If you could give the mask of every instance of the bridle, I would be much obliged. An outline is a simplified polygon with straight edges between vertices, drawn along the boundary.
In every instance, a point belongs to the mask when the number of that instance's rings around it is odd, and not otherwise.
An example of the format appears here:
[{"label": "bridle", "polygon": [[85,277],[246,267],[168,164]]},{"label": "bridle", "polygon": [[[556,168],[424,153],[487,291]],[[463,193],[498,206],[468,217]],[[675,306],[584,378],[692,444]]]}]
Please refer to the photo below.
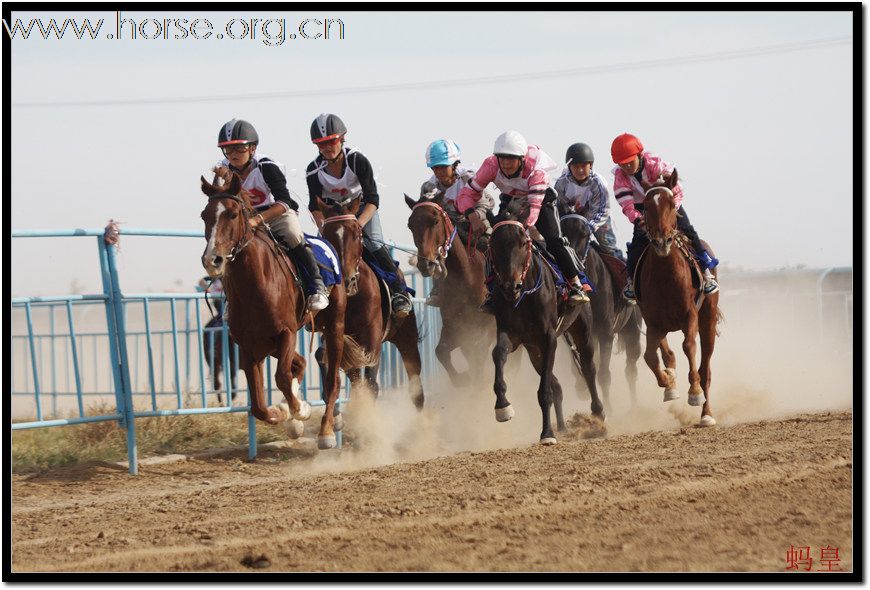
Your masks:
[{"label": "bridle", "polygon": [[228,262],[232,262],[240,252],[252,242],[255,235],[255,231],[248,222],[251,216],[252,211],[241,197],[227,193],[218,193],[208,197],[209,201],[215,200],[230,199],[238,202],[241,206],[243,217],[243,223],[245,230],[243,234],[239,239],[225,258]]},{"label": "bridle", "polygon": [[425,206],[434,207],[443,220],[445,227],[445,241],[437,248],[437,256],[439,260],[445,259],[457,234],[457,229],[452,222],[448,214],[441,206],[436,203],[428,201],[423,201],[413,206],[412,211],[420,207]]},{"label": "bridle", "polygon": [[[354,295],[358,292],[359,267],[362,257],[361,255],[356,266],[355,271],[352,275],[346,276],[345,283],[345,287],[349,297]],[[325,227],[327,224],[341,222],[345,222],[353,220],[355,224],[358,221],[356,216],[352,214],[346,214],[326,218],[323,220],[322,227]],[[360,234],[359,240],[362,241],[362,234]]]},{"label": "bridle", "polygon": [[[656,241],[665,244],[673,241],[678,231],[676,225],[671,231],[661,238],[654,239],[650,236],[651,241]],[[646,190],[644,194],[644,199],[653,192],[658,190],[664,192],[673,199],[674,197],[672,190],[665,186],[653,186]],[[647,234],[649,234],[649,227],[646,228]]]},{"label": "bridle", "polygon": [[[513,225],[520,227],[525,235],[526,240],[527,252],[522,273],[520,277],[520,283],[523,284],[526,276],[531,264],[532,256],[532,241],[525,227],[522,223],[512,220],[506,220],[498,223],[493,226],[493,239],[497,229],[502,226]],[[504,283],[504,279],[499,273],[492,261],[492,244],[494,240],[490,240],[490,244],[487,253],[493,271],[500,283]]]}]

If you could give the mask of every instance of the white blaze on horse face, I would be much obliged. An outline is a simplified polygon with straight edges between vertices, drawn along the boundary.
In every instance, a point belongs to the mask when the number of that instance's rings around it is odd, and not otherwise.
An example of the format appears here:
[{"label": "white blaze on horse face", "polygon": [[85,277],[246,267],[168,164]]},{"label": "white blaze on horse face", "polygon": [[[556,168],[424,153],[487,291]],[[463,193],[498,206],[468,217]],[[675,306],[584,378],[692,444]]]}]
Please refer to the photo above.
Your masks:
[{"label": "white blaze on horse face", "polygon": [[210,264],[214,257],[215,244],[217,231],[221,214],[226,210],[225,206],[219,202],[217,205],[215,215],[215,219],[210,236],[208,238],[207,246],[203,258],[208,262],[210,267],[214,265]]}]

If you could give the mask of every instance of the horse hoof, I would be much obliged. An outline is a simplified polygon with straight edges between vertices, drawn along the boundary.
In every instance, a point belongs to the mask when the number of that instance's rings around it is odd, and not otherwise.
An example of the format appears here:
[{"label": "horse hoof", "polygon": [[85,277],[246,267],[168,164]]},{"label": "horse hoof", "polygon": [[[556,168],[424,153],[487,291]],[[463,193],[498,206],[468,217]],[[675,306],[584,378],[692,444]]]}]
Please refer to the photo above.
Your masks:
[{"label": "horse hoof", "polygon": [[344,422],[343,416],[344,415],[340,414],[334,417],[333,430],[337,432],[343,430]]},{"label": "horse hoof", "polygon": [[300,406],[299,411],[293,414],[293,418],[296,420],[306,420],[310,417],[311,413],[311,407],[309,403],[303,400],[300,400]]},{"label": "horse hoof", "polygon": [[706,400],[704,394],[696,394],[698,395],[689,394],[688,399],[688,404],[692,406],[702,406]]},{"label": "horse hoof", "polygon": [[705,415],[701,417],[699,425],[703,427],[708,427],[716,425],[716,421],[711,415]]},{"label": "horse hoof", "polygon": [[286,402],[282,402],[273,407],[277,408],[275,409],[282,415],[281,421],[285,421],[291,417],[291,414],[289,406]]},{"label": "horse hoof", "polygon": [[499,422],[505,422],[511,420],[514,416],[514,411],[511,405],[508,405],[502,408],[496,408],[495,411],[496,420]]},{"label": "horse hoof", "polygon": [[547,446],[556,445],[557,441],[555,437],[545,437],[540,439],[540,444]]},{"label": "horse hoof", "polygon": [[673,389],[665,389],[664,394],[663,401],[666,402],[674,400],[679,398],[680,396],[677,390]]},{"label": "horse hoof", "polygon": [[320,436],[320,434],[317,438],[317,445],[318,449],[323,450],[335,448],[337,444],[335,435],[327,436]]},{"label": "horse hoof", "polygon": [[303,435],[304,429],[304,423],[298,420],[290,420],[288,423],[287,430],[288,436],[293,439],[297,439]]}]

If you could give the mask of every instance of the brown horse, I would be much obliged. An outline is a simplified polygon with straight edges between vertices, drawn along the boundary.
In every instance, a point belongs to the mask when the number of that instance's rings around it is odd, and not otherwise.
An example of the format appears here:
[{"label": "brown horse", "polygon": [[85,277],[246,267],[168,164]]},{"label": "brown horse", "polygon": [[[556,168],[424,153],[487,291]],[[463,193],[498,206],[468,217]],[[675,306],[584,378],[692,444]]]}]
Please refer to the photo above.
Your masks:
[{"label": "brown horse", "polygon": [[[246,376],[251,393],[251,412],[258,419],[274,425],[292,416],[296,420],[306,420],[310,415],[310,405],[296,396],[306,365],[305,358],[296,352],[297,332],[306,317],[305,300],[294,265],[268,233],[262,224],[253,230],[248,221],[256,215],[246,192],[242,191],[240,178],[234,172],[228,186],[215,186],[201,177],[202,190],[208,197],[208,202],[201,215],[204,222],[207,244],[201,262],[211,278],[221,277],[229,308],[228,321],[232,336],[239,347],[240,364]],[[328,400],[317,441],[318,448],[330,448],[336,445],[333,423],[333,412],[339,389],[338,362],[342,355],[346,298],[343,285],[338,285],[330,291],[328,307],[319,313],[330,318],[326,338],[329,343],[328,374],[325,384]],[[276,384],[283,393],[287,403],[267,407],[263,383],[263,361],[269,354],[277,359]]]},{"label": "brown horse", "polygon": [[596,388],[593,358],[592,317],[590,306],[586,304],[570,305],[559,297],[554,280],[540,254],[534,253],[533,242],[522,223],[512,220],[506,220],[495,224],[490,241],[490,254],[496,281],[493,298],[497,327],[496,344],[492,352],[495,369],[494,391],[496,396],[495,412],[497,421],[509,421],[515,414],[506,396],[507,387],[504,378],[504,367],[507,356],[521,344],[525,347],[536,371],[541,377],[538,392],[538,399],[543,421],[540,443],[548,445],[557,443],[550,421],[550,407],[555,406],[558,430],[565,432],[566,428],[562,411],[562,389],[553,372],[558,336],[567,333],[576,347],[580,358],[581,370],[592,397],[591,412],[600,420],[604,420],[604,409]]},{"label": "brown horse", "polygon": [[400,352],[405,369],[409,378],[409,393],[416,407],[421,410],[425,400],[420,376],[422,364],[418,344],[420,340],[414,311],[404,318],[396,320],[391,317],[390,303],[385,286],[363,260],[363,230],[353,212],[359,210],[359,197],[347,203],[325,202],[318,198],[318,207],[325,217],[321,232],[323,236],[336,250],[340,259],[347,297],[346,314],[344,324],[346,333],[354,339],[364,351],[363,360],[355,365],[342,365],[350,379],[352,394],[362,383],[363,368],[370,392],[377,398],[379,390],[377,375],[382,343],[386,341],[392,342]]},{"label": "brown horse", "polygon": [[[439,193],[433,200],[422,197],[416,202],[405,194],[405,200],[412,211],[408,222],[417,250],[417,266],[423,276],[433,276],[443,280],[441,314],[443,327],[435,351],[437,358],[445,368],[454,386],[466,385],[470,382],[470,374],[483,364],[487,350],[481,342],[493,342],[495,331],[495,322],[489,314],[481,313],[478,308],[486,296],[485,279],[485,256],[474,247],[469,250],[461,238],[457,239],[457,232],[441,201],[444,193]],[[451,353],[456,347],[461,349],[470,369],[465,373],[459,373],[452,364]]]},{"label": "brown horse", "polygon": [[[689,382],[688,403],[694,406],[703,405],[700,422],[701,427],[715,425],[710,403],[711,359],[717,334],[716,327],[721,316],[718,307],[719,292],[704,296],[700,289],[693,286],[692,275],[696,265],[686,238],[677,228],[677,213],[672,190],[679,179],[675,169],[668,179],[647,189],[644,204],[644,222],[651,242],[642,257],[636,272],[637,301],[647,327],[644,359],[655,375],[659,386],[665,388],[664,401],[679,398],[676,388],[675,356],[668,347],[666,337],[669,332],[682,331],[684,335],[683,349],[689,361]],[[695,362],[696,340],[700,334],[701,361],[699,369]],[[661,369],[657,352],[660,346],[666,369]]]}]

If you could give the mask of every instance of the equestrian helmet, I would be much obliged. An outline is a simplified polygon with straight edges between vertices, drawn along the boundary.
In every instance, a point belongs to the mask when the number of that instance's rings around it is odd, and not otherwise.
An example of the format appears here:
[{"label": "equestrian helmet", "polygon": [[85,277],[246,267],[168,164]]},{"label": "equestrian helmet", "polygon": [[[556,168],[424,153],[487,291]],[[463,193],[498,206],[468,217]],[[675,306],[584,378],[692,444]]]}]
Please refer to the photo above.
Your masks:
[{"label": "equestrian helmet", "polygon": [[239,145],[250,144],[257,145],[259,141],[258,135],[252,124],[247,121],[239,119],[232,119],[223,125],[219,131],[218,140],[218,147],[223,147],[233,145]]},{"label": "equestrian helmet", "polygon": [[643,146],[639,139],[633,135],[625,133],[615,138],[612,144],[611,152],[614,163],[619,164],[624,164],[633,160],[635,156],[643,152]]},{"label": "equestrian helmet", "polygon": [[426,165],[430,168],[434,166],[450,166],[458,162],[460,158],[460,148],[456,143],[449,139],[438,139],[429,144],[426,150]]},{"label": "equestrian helmet", "polygon": [[594,163],[594,155],[590,146],[584,143],[574,143],[567,148],[565,159],[566,164],[590,163]]},{"label": "equestrian helmet", "polygon": [[343,121],[337,115],[326,113],[322,113],[312,122],[310,130],[311,140],[315,144],[341,137],[347,133],[347,129]]},{"label": "equestrian helmet", "polygon": [[495,142],[493,152],[497,156],[507,156],[524,157],[528,149],[528,145],[526,139],[518,132],[514,130],[509,130],[499,135]]}]

